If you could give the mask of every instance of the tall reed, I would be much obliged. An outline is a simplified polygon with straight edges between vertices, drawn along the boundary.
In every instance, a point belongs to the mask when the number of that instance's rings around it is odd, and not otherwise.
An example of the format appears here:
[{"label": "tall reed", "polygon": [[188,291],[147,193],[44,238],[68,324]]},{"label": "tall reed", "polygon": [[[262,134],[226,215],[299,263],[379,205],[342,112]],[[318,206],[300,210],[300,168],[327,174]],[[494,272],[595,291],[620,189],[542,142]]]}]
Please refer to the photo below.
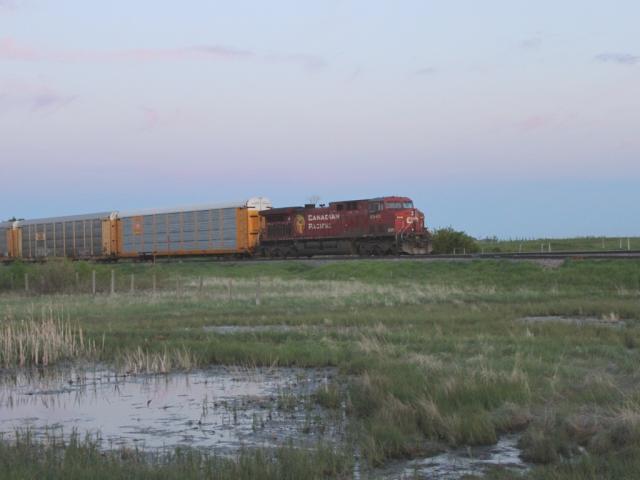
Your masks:
[{"label": "tall reed", "polygon": [[51,305],[41,308],[38,312],[31,310],[26,314],[25,318],[15,319],[10,312],[5,313],[0,330],[0,364],[5,368],[14,367],[43,366],[50,365],[62,360],[72,360],[82,358],[96,358],[98,351],[95,342],[86,340],[82,328],[77,325],[73,324],[63,308],[58,308]]},{"label": "tall reed", "polygon": [[165,349],[160,352],[152,352],[144,350],[139,345],[136,350],[130,351],[126,351],[119,356],[116,361],[120,371],[130,374],[147,374],[168,373],[173,370],[189,370],[194,367],[197,366],[198,362],[194,355],[186,348],[178,348],[169,350]]}]

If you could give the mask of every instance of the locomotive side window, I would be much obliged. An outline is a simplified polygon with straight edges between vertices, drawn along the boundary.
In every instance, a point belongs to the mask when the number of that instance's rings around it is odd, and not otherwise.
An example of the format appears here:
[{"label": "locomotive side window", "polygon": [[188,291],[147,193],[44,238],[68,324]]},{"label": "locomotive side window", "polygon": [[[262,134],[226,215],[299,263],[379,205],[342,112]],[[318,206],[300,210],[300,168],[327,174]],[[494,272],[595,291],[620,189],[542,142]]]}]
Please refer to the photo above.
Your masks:
[{"label": "locomotive side window", "polygon": [[378,202],[374,202],[376,203],[370,203],[369,206],[369,212],[372,213],[376,213],[382,210],[382,203]]},{"label": "locomotive side window", "polygon": [[344,209],[344,205],[342,204],[338,204],[336,208],[337,208],[337,211],[342,211]]},{"label": "locomotive side window", "polygon": [[346,206],[347,207],[346,209],[351,211],[352,210],[356,210],[358,209],[357,204],[357,202],[348,202]]}]

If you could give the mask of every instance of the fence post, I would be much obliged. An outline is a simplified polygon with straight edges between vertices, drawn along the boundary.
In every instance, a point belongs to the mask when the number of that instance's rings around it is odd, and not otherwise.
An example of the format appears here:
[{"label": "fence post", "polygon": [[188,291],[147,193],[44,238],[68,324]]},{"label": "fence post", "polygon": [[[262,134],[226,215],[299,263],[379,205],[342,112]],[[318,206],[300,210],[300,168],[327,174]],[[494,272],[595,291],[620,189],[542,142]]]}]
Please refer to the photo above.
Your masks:
[{"label": "fence post", "polygon": [[627,250],[629,251],[631,250],[630,245],[630,238],[627,238]]},{"label": "fence post", "polygon": [[133,273],[131,274],[130,283],[130,293],[133,294],[134,294],[135,290],[135,274]]},{"label": "fence post", "polygon": [[115,270],[112,269],[111,272],[111,281],[110,290],[110,294],[113,295],[115,294]]},{"label": "fence post", "polygon": [[95,296],[96,294],[96,271],[94,270],[92,270],[92,295]]},{"label": "fence post", "polygon": [[550,254],[552,250],[551,249],[551,244],[549,241],[548,246],[548,251]]},{"label": "fence post", "polygon": [[622,238],[619,239],[619,244],[620,244],[619,248],[621,251],[623,247],[622,246]]},{"label": "fence post", "polygon": [[24,280],[25,292],[28,293],[29,291],[29,276],[26,272],[24,275]]}]

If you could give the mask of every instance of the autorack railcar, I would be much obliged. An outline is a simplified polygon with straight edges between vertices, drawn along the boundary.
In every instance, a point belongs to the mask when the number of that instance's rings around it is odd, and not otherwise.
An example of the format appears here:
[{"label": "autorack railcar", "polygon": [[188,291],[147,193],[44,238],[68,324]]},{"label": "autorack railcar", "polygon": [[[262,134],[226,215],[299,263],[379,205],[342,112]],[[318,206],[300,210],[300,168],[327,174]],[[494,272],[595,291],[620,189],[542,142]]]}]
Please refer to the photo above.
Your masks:
[{"label": "autorack railcar", "polygon": [[253,253],[259,241],[261,223],[259,212],[271,207],[271,201],[262,197],[255,197],[246,201],[224,204],[216,204],[178,208],[125,212],[118,213],[117,234],[117,256],[121,258],[135,257],[166,256],[221,255],[249,256]]},{"label": "autorack railcar", "polygon": [[100,212],[98,213],[26,220],[15,222],[14,229],[14,236],[13,257],[34,260],[56,257],[64,257],[80,259],[102,258],[110,253],[107,248],[109,241],[111,212]]},{"label": "autorack railcar", "polygon": [[258,245],[261,226],[260,211],[271,207],[271,201],[262,197],[255,197],[248,200],[232,203],[125,212],[103,212],[91,214],[0,223],[0,258],[39,260],[50,258],[113,260],[121,258],[142,258],[162,256],[230,255],[238,257],[252,255]]}]

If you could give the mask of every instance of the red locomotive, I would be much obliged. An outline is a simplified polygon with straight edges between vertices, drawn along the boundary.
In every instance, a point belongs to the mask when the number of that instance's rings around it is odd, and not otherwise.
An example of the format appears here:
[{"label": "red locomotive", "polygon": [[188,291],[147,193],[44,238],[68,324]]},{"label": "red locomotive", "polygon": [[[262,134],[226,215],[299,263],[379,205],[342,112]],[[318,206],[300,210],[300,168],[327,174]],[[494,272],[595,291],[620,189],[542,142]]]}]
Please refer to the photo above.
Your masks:
[{"label": "red locomotive", "polygon": [[317,207],[312,203],[301,207],[289,207],[266,210],[259,213],[263,219],[263,226],[260,245],[262,255],[272,257],[284,257],[307,256],[322,254],[350,254],[367,255],[406,254],[416,255],[431,253],[431,235],[425,227],[424,214],[415,208],[410,198],[393,196],[369,199],[335,202]]}]

